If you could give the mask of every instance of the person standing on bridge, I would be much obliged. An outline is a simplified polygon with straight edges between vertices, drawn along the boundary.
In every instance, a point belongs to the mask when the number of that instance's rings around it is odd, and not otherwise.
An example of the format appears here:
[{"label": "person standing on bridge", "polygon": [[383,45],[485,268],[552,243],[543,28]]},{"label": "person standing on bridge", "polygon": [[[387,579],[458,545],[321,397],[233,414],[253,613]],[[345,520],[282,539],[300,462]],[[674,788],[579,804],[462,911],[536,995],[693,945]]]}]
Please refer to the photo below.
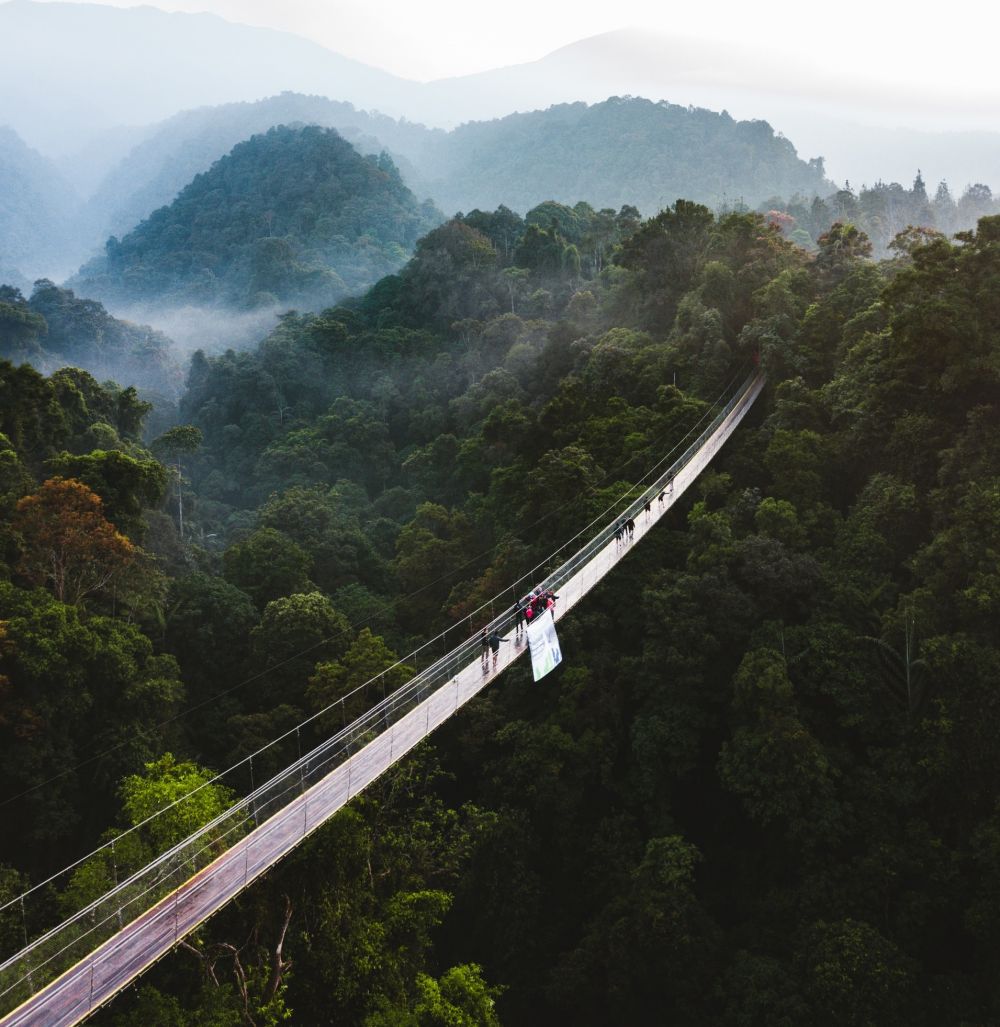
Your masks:
[{"label": "person standing on bridge", "polygon": [[489,645],[492,651],[492,666],[494,670],[497,668],[499,650],[501,642],[507,642],[508,638],[501,638],[495,628],[489,637]]},{"label": "person standing on bridge", "polygon": [[644,505],[644,511],[646,516],[647,523],[650,517],[651,513],[651,503],[649,498],[647,498]]},{"label": "person standing on bridge", "polygon": [[522,600],[518,599],[515,603],[513,610],[515,626],[515,634],[518,635],[524,630],[525,622],[524,606]]},{"label": "person standing on bridge", "polygon": [[484,669],[485,670],[488,665],[490,646],[490,640],[487,628],[483,627],[480,638],[481,644],[481,657]]}]

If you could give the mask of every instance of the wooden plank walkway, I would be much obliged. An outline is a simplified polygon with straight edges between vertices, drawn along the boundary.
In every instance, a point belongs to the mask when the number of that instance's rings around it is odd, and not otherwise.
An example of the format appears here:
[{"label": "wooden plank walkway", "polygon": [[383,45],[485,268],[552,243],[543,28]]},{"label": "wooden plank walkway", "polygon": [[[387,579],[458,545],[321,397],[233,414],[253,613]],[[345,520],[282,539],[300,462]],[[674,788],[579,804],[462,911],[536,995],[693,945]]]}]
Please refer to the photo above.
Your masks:
[{"label": "wooden plank walkway", "polygon": [[[193,876],[0,1021],[0,1027],[69,1027],[109,1000],[290,851],[451,716],[528,650],[524,632],[501,649],[496,669],[486,666],[477,658],[384,731]],[[650,513],[636,515],[634,541],[619,545],[613,538],[560,587],[555,619],[562,619],[655,526],[725,443],[762,390],[764,380],[758,374],[725,419],[673,479],[673,486],[661,505],[653,496]]]}]

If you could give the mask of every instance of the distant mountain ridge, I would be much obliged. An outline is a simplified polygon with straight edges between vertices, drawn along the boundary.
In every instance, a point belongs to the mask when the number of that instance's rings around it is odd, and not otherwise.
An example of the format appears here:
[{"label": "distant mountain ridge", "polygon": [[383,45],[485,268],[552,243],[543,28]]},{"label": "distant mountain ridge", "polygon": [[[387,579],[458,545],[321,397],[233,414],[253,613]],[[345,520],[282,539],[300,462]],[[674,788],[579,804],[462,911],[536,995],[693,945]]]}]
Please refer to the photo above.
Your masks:
[{"label": "distant mountain ridge", "polygon": [[820,161],[802,162],[789,141],[776,136],[766,123],[740,123],[723,114],[634,98],[614,98],[598,104],[569,104],[487,122],[468,123],[448,132],[357,110],[351,105],[311,96],[287,93],[261,101],[183,112],[161,125],[108,176],[89,204],[90,219],[115,235],[127,231],[157,207],[169,202],[188,181],[241,140],[279,124],[314,124],[335,128],[362,152],[389,151],[408,187],[420,198],[429,197],[446,212],[505,205],[524,213],[548,199],[572,204],[582,199],[600,206],[634,205],[649,215],[682,196],[715,206],[727,200],[755,204],[770,196],[831,191]]},{"label": "distant mountain ridge", "polygon": [[315,307],[330,304],[349,293],[359,292],[404,264],[417,240],[442,219],[431,204],[419,205],[388,158],[363,158],[335,131],[314,126],[296,128],[283,126],[244,141],[186,186],[169,206],[161,207],[121,240],[109,239],[105,255],[86,264],[72,284],[88,295],[123,302],[212,305],[219,303],[248,309],[283,303]]},{"label": "distant mountain ridge", "polygon": [[50,161],[26,145],[13,129],[0,126],[0,267],[26,274],[40,273],[44,267],[56,264],[65,274],[68,269],[67,241],[81,208],[80,199]]},{"label": "distant mountain ridge", "polygon": [[74,151],[95,135],[124,124],[148,124],[193,107],[266,97],[290,88],[347,99],[364,106],[398,111],[410,84],[295,35],[237,24],[209,14],[168,13],[151,6],[120,8],[88,3],[37,3],[30,0],[10,0],[0,6],[0,123],[12,124],[29,143],[53,154]]},{"label": "distant mountain ridge", "polygon": [[285,93],[254,102],[242,102],[181,112],[147,132],[147,137],[107,174],[88,203],[88,214],[93,223],[100,226],[102,244],[107,235],[124,235],[157,208],[171,202],[186,185],[239,143],[279,125],[312,124],[335,129],[364,154],[389,149],[411,188],[418,175],[400,156],[403,151],[416,152],[442,131],[358,110],[350,104],[316,96]]},{"label": "distant mountain ridge", "polygon": [[765,121],[737,122],[727,114],[631,97],[614,97],[592,105],[580,102],[486,122],[467,123],[445,136],[424,167],[428,190],[444,209],[494,208],[502,204],[523,213],[548,198],[570,204],[582,199],[599,208],[633,205],[648,217],[681,197],[716,207],[729,202],[755,206],[773,195],[814,194],[833,187],[825,178],[822,158],[803,162],[790,141],[777,135]]},{"label": "distant mountain ridge", "polygon": [[919,166],[932,184],[946,178],[956,191],[980,181],[1000,190],[1000,133],[993,127],[1000,91],[987,92],[956,107],[955,98],[919,86],[892,91],[833,72],[817,72],[807,55],[761,49],[624,28],[576,41],[532,62],[424,83],[410,81],[350,59],[298,35],[233,23],[212,15],[163,12],[152,7],[118,8],[97,4],[11,0],[0,4],[0,124],[10,123],[27,142],[57,160],[80,190],[89,192],[103,171],[107,171],[134,133],[181,110],[264,98],[289,91],[321,96],[431,126],[446,127],[581,101],[594,104],[614,95],[629,95],[731,113],[736,120],[763,120],[794,142],[804,157],[822,156],[833,179],[872,184],[876,179],[909,181]]}]

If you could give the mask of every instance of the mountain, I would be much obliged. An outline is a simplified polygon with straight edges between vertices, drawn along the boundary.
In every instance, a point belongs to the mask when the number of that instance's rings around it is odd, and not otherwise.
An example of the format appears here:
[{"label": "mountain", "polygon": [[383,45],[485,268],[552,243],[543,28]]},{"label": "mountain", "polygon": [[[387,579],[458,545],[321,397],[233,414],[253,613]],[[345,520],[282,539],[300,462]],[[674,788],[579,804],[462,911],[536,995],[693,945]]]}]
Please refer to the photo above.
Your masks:
[{"label": "mountain", "polygon": [[431,204],[419,205],[388,157],[363,158],[335,131],[313,126],[276,128],[242,143],[186,187],[169,206],[160,208],[120,241],[112,236],[103,255],[83,267],[75,283],[87,295],[124,301],[234,305],[248,309],[280,303],[313,306],[331,303],[350,292],[360,291],[403,265],[417,239],[441,219]]},{"label": "mountain", "polygon": [[13,0],[0,6],[0,123],[10,123],[28,142],[51,154],[73,153],[98,134],[125,125],[141,125],[162,120],[183,109],[270,96],[288,89],[333,96],[364,106],[402,112],[409,83],[294,35],[235,24],[209,14],[172,14],[150,7],[119,8],[87,3],[38,3],[27,0]]},{"label": "mountain", "polygon": [[407,185],[420,197],[430,196],[446,211],[492,208],[504,204],[523,213],[546,200],[574,203],[581,199],[606,208],[631,204],[650,214],[681,196],[716,205],[728,199],[755,204],[772,195],[812,194],[832,190],[819,164],[799,160],[791,143],[775,135],[765,123],[738,123],[728,116],[633,98],[616,98],[591,106],[579,102],[488,122],[467,123],[449,132],[358,110],[351,105],[317,97],[286,93],[266,100],[184,112],[162,124],[107,176],[88,206],[90,221],[104,226],[104,235],[125,233],[156,208],[171,201],[183,186],[238,142],[279,124],[302,123],[334,127],[363,152],[389,151]]},{"label": "mountain", "polygon": [[446,113],[452,122],[494,117],[574,101],[596,102],[612,95],[630,95],[729,112],[737,119],[763,119],[794,142],[801,154],[824,157],[827,170],[836,180],[871,184],[878,179],[908,181],[920,167],[930,183],[946,179],[957,189],[981,181],[1000,189],[1000,134],[996,130],[995,112],[1000,102],[1000,90],[986,91],[974,102],[922,83],[889,85],[883,80],[821,70],[809,56],[791,53],[777,45],[772,49],[665,34],[647,29],[622,29],[579,40],[533,62],[427,83],[419,93],[420,115],[432,122]]},{"label": "mountain", "polygon": [[496,121],[465,124],[448,135],[431,152],[429,161],[421,168],[436,202],[447,211],[504,205],[522,212],[549,198],[570,204],[582,199],[596,206],[617,208],[628,203],[651,215],[680,197],[716,206],[732,200],[755,206],[770,195],[813,194],[831,188],[824,176],[822,160],[802,161],[790,141],[776,135],[767,122],[737,122],[727,114],[634,98],[613,97],[599,104],[566,104],[527,114],[515,114]]},{"label": "mountain", "polygon": [[925,85],[887,87],[883,80],[861,81],[844,73],[818,70],[816,61],[775,46],[769,50],[630,28],[578,40],[533,62],[425,83],[409,81],[354,61],[297,35],[232,23],[208,14],[167,13],[150,7],[119,8],[95,4],[12,0],[0,6],[0,124],[10,123],[28,143],[58,160],[78,191],[90,193],[101,173],[149,126],[184,110],[259,99],[289,91],[315,95],[441,128],[579,101],[593,103],[628,95],[728,112],[737,120],[764,120],[795,143],[803,157],[823,156],[828,173],[839,182],[909,181],[919,167],[931,184],[946,178],[956,192],[980,180],[1000,189],[1000,137],[993,118],[1000,96],[987,90],[974,102]]},{"label": "mountain", "polygon": [[280,125],[300,123],[334,128],[361,152],[376,152],[388,147],[409,186],[420,177],[398,151],[418,153],[444,132],[362,111],[348,103],[288,92],[259,101],[234,103],[182,112],[145,132],[147,137],[106,174],[88,204],[89,219],[100,228],[102,244],[109,234],[124,235],[157,208],[171,202],[184,186],[241,142]]},{"label": "mountain", "polygon": [[50,161],[27,146],[13,129],[0,126],[0,268],[9,272],[3,280],[8,281],[17,274],[35,275],[54,265],[65,271],[74,261],[67,253],[67,241],[80,207],[80,200]]}]

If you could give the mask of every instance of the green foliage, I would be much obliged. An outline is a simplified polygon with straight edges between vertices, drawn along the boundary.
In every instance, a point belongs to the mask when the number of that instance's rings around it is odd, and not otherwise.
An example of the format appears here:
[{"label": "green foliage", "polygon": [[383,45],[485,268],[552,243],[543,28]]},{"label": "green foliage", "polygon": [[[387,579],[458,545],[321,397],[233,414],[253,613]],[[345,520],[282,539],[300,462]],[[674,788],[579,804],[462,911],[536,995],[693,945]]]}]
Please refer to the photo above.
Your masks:
[{"label": "green foliage", "polygon": [[945,181],[940,183],[933,199],[929,198],[919,170],[910,189],[898,183],[877,182],[871,186],[863,186],[857,195],[847,187],[823,198],[804,192],[798,195],[786,194],[787,202],[774,196],[758,207],[792,241],[808,249],[814,248],[825,234],[829,236],[823,248],[828,251],[831,243],[838,246],[846,228],[848,235],[862,232],[867,238],[867,244],[879,259],[893,258],[904,264],[914,251],[934,240],[973,228],[981,218],[997,214],[997,201],[989,187],[981,183],[969,184],[956,204]]},{"label": "green foliage", "polygon": [[337,658],[346,652],[353,636],[350,624],[319,591],[282,597],[267,603],[259,623],[250,633],[251,650],[264,677],[258,689],[268,696],[281,697],[301,707],[307,676],[317,662]]},{"label": "green foliage", "polygon": [[805,966],[807,985],[818,1024],[874,1025],[891,1021],[902,1022],[915,998],[914,965],[872,926],[866,923],[848,919],[835,923],[818,922],[812,929],[803,949],[802,961]]},{"label": "green foliage", "polygon": [[[404,664],[396,666],[398,658],[379,636],[374,635],[366,626],[359,633],[341,660],[317,664],[314,676],[310,678],[307,696],[313,708],[318,711],[349,695],[353,696],[336,715],[342,723],[345,716],[350,721],[366,712],[374,703],[406,682],[414,673],[413,668]],[[377,681],[366,689],[360,688],[377,677]]]},{"label": "green foliage", "polygon": [[120,790],[123,820],[126,826],[136,826],[164,810],[143,828],[143,835],[155,853],[164,851],[227,810],[234,799],[232,789],[217,783],[211,783],[213,773],[188,761],[178,762],[171,753],[166,753],[157,760],[146,764],[142,774],[131,775],[123,780]]},{"label": "green foliage", "polygon": [[88,454],[77,456],[65,453],[48,460],[48,468],[52,473],[78,480],[89,486],[103,501],[105,514],[123,533],[140,542],[146,529],[141,517],[144,509],[156,507],[165,496],[167,480],[166,469],[155,459],[139,459],[117,450],[109,451],[95,450]]},{"label": "green foliage", "polygon": [[151,449],[155,452],[160,452],[169,458],[179,459],[181,455],[194,453],[199,449],[203,441],[203,433],[199,428],[189,425],[181,425],[171,428],[152,442]]},{"label": "green foliage", "polygon": [[245,540],[228,548],[223,557],[224,574],[227,580],[248,595],[260,609],[275,599],[306,591],[311,561],[307,553],[285,535],[272,528],[266,527],[257,530]]},{"label": "green foliage", "polygon": [[[118,779],[150,758],[159,742],[156,725],[175,711],[184,697],[177,666],[172,657],[154,655],[152,642],[135,626],[107,617],[83,617],[78,609],[63,605],[41,590],[29,592],[0,581],[0,669],[3,746],[3,778],[10,796],[57,774],[59,779],[23,796],[8,809],[10,854],[16,851],[38,855],[38,846],[63,845],[89,816],[109,821],[110,792]],[[77,803],[88,787],[95,790],[95,798],[85,805]],[[110,749],[114,750],[78,767],[83,757]]]},{"label": "green foliage", "polygon": [[15,350],[9,353],[0,334],[0,354],[11,359],[27,359],[42,369],[67,365],[84,368],[99,379],[112,379],[169,396],[176,396],[180,389],[182,374],[173,354],[171,340],[161,332],[146,325],[139,325],[111,316],[102,304],[91,298],[78,297],[72,290],[59,287],[47,279],[37,281],[26,308],[42,320],[42,340],[36,345],[37,353],[17,356]]},{"label": "green foliage", "polygon": [[365,1027],[394,1027],[399,1024],[408,1027],[499,1027],[500,1022],[495,1011],[496,999],[503,989],[489,987],[483,976],[482,968],[474,963],[449,968],[438,980],[424,973],[418,974],[416,980],[417,998],[411,1009],[385,1006],[364,1019]]},{"label": "green foliage", "polygon": [[630,204],[648,216],[680,196],[715,206],[736,195],[755,205],[771,195],[813,194],[828,189],[821,160],[805,162],[797,157],[793,146],[763,121],[736,121],[727,114],[634,97],[613,97],[603,102],[562,104],[489,122],[470,122],[412,152],[418,165],[431,156],[432,194],[444,210],[468,209],[473,202],[490,206],[502,204],[524,212],[547,198],[569,205],[586,196],[595,206],[607,208]]},{"label": "green foliage", "polygon": [[[910,234],[890,264],[872,264],[856,198],[846,191],[809,215],[840,221],[810,256],[782,238],[781,220],[680,202],[643,225],[634,212],[546,202],[522,220],[508,210],[471,212],[424,238],[409,265],[353,306],[285,316],[254,351],[193,357],[180,417],[204,439],[186,458],[196,572],[172,581],[162,630],[147,637],[117,610],[74,609],[6,581],[0,587],[0,750],[15,791],[70,771],[19,801],[3,859],[24,873],[73,833],[96,839],[116,820],[115,788],[128,777],[147,810],[201,773],[194,761],[226,766],[375,677],[439,628],[449,644],[473,633],[517,581],[534,581],[556,545],[618,510],[648,469],[687,446],[714,399],[758,357],[769,383],[750,417],[657,529],[560,626],[565,665],[540,686],[516,668],[440,729],[437,755],[420,746],[167,963],[138,1002],[173,1021],[393,1023],[971,1024],[996,1020],[999,661],[996,639],[1000,518],[998,224],[988,218],[957,242]],[[0,367],[4,503],[65,450],[81,469],[96,452],[146,459],[107,410],[115,396],[79,371],[44,377]],[[255,780],[285,765],[311,739],[295,736],[254,759]],[[318,724],[321,739],[383,695],[379,682]],[[74,767],[91,742],[127,743],[89,770]],[[82,870],[76,893],[89,896],[114,872],[102,863]],[[197,706],[172,724],[182,680]],[[386,694],[410,676],[409,661],[384,675]],[[140,771],[168,751],[178,755],[151,780]]]},{"label": "green foliage", "polygon": [[311,127],[275,127],[240,144],[184,188],[172,203],[160,208],[122,239],[108,239],[105,255],[82,268],[77,283],[91,293],[116,298],[209,304],[217,302],[251,308],[283,302],[318,307],[371,284],[397,268],[418,238],[436,219],[417,204],[390,160],[362,158],[336,131]]}]

